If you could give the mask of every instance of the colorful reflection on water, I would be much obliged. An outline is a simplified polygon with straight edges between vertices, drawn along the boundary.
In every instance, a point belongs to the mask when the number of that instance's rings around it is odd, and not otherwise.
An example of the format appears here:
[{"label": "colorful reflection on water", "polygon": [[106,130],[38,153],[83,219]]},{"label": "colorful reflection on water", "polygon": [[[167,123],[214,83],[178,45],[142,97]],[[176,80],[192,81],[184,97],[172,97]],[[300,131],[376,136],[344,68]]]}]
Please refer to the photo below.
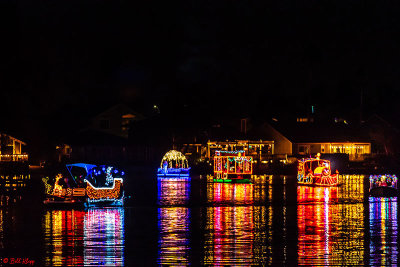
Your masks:
[{"label": "colorful reflection on water", "polygon": [[[224,265],[231,266],[255,264],[261,264],[265,262],[266,246],[265,247],[266,239],[265,233],[266,225],[266,207],[253,205],[255,199],[260,199],[260,191],[254,189],[254,184],[238,184],[212,183],[207,185],[208,193],[208,200],[213,206],[207,208],[207,220],[206,224],[204,262],[205,265]],[[231,205],[227,206],[228,202]]]},{"label": "colorful reflection on water", "polygon": [[2,175],[4,174],[0,175],[0,190],[3,191],[14,191],[26,188],[31,179],[30,175],[28,174],[23,174],[15,175],[17,174],[9,175]]},{"label": "colorful reflection on water", "polygon": [[111,208],[109,209],[90,209],[85,211],[81,210],[49,210],[45,212],[44,221],[46,254],[45,261],[45,266],[76,266],[81,265],[124,266],[123,254],[124,248],[124,210],[121,208]]},{"label": "colorful reflection on water", "polygon": [[369,266],[381,266],[390,265],[395,266],[397,265],[398,249],[398,240],[397,197],[388,198],[370,197],[369,200],[369,210],[370,244],[369,248],[370,258]]},{"label": "colorful reflection on water", "polygon": [[244,205],[261,204],[265,203],[266,199],[266,195],[265,184],[261,183],[257,184],[245,184],[223,183],[207,183],[207,202],[214,204],[223,205]]},{"label": "colorful reflection on water", "polygon": [[[156,187],[154,183],[146,190],[144,185],[140,194],[156,197],[158,206],[142,209],[141,205],[148,205],[147,200],[133,207],[121,208],[78,210],[45,210],[42,216],[43,207],[35,208],[26,200],[28,195],[19,196],[14,193],[0,196],[0,256],[26,250],[33,238],[40,246],[30,249],[32,254],[44,255],[39,265],[52,266],[134,266],[139,257],[148,265],[157,264],[168,266],[198,265],[217,266],[295,266],[299,265],[316,266],[369,265],[373,266],[398,265],[398,211],[396,198],[368,198],[364,185],[364,175],[341,175],[339,179],[340,187],[317,187],[297,186],[295,176],[270,176],[256,177],[252,184],[201,183],[197,181],[160,179]],[[25,237],[27,222],[41,222],[44,231],[28,231],[31,236]],[[125,221],[125,211],[130,211],[150,227],[143,227],[129,219]],[[129,237],[131,252],[126,252],[125,235]],[[36,209],[27,216],[27,208]],[[137,248],[145,244],[145,249],[138,252]],[[194,195],[198,197],[199,202],[189,198]],[[39,214],[37,220],[31,214]],[[158,220],[158,230],[154,220]]]},{"label": "colorful reflection on water", "polygon": [[186,179],[172,178],[158,178],[158,204],[163,206],[172,205],[174,206],[179,205],[184,205],[188,203],[190,191],[190,180]]},{"label": "colorful reflection on water", "polygon": [[163,265],[180,266],[189,264],[189,253],[190,249],[189,242],[189,234],[190,212],[188,207],[182,206],[188,203],[190,188],[190,180],[168,179],[158,179],[158,202],[161,206],[158,210],[158,226],[159,230],[158,253],[158,263]]},{"label": "colorful reflection on water", "polygon": [[364,176],[356,175],[352,176],[347,175],[340,178],[351,181],[342,186],[336,187],[320,187],[298,186],[297,190],[298,230],[298,263],[301,265],[322,265],[326,266],[339,265],[364,265],[364,223],[363,184]]},{"label": "colorful reflection on water", "polygon": [[4,224],[3,214],[3,210],[1,208],[0,210],[0,249],[4,249],[4,245],[3,241],[4,237],[4,228],[3,224]]},{"label": "colorful reflection on water", "polygon": [[337,187],[329,188],[318,187],[298,186],[298,228],[299,250],[298,255],[300,264],[315,265],[330,265],[329,256],[333,250],[330,234],[331,232],[335,231],[334,227],[336,227],[329,223],[332,221],[333,213],[337,212],[337,206],[329,205],[329,203],[337,200]]},{"label": "colorful reflection on water", "polygon": [[124,266],[124,249],[125,245],[124,228],[124,208],[110,208],[98,209],[94,208],[89,210],[85,213],[84,224],[84,262],[85,266],[89,265],[102,266]]},{"label": "colorful reflection on water", "polygon": [[84,261],[83,254],[83,249],[84,221],[85,211],[67,210],[53,210],[51,211],[47,211],[44,216],[45,241],[47,254],[45,260],[46,266],[67,266],[82,265]]}]

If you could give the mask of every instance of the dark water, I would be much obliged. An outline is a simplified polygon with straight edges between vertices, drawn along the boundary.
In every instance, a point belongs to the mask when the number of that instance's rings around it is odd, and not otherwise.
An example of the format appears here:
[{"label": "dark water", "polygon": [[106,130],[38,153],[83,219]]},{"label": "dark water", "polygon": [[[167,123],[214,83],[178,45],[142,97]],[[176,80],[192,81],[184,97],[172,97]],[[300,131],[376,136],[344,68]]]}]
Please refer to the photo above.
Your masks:
[{"label": "dark water", "polygon": [[198,265],[243,266],[256,265],[310,265],[314,266],[361,265],[369,266],[398,265],[398,219],[397,198],[369,198],[363,193],[368,191],[364,184],[365,177],[361,175],[341,175],[340,180],[342,186],[329,188],[296,186],[295,176],[258,176],[253,184],[213,184],[196,177],[189,180],[159,180],[155,177],[136,177],[126,181],[126,193],[133,196],[124,208],[66,210],[48,209],[42,205],[43,189],[39,177],[27,177],[17,189],[1,187],[0,199],[0,266],[11,266],[10,259],[28,259],[37,266],[142,266],[165,265],[169,266]]}]

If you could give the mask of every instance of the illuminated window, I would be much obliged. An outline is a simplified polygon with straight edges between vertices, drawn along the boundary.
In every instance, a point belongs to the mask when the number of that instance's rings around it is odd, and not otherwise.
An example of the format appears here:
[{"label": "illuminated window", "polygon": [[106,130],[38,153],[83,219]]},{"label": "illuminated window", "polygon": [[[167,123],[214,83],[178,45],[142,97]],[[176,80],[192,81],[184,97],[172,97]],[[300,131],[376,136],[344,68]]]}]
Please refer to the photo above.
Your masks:
[{"label": "illuminated window", "polygon": [[309,121],[308,118],[297,118],[297,122],[308,122]]},{"label": "illuminated window", "polygon": [[122,115],[122,120],[121,127],[123,131],[128,131],[129,129],[129,127],[131,122],[136,116],[132,114],[124,114],[126,115]]}]

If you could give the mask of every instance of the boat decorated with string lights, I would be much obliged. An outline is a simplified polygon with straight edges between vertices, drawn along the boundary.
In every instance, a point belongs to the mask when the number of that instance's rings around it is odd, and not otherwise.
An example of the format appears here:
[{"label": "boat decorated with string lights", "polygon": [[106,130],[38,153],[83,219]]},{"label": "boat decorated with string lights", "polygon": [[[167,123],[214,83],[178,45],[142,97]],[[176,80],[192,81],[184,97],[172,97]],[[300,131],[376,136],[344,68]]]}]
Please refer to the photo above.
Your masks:
[{"label": "boat decorated with string lights", "polygon": [[253,172],[253,160],[251,156],[246,156],[244,150],[240,150],[238,151],[215,151],[214,160],[214,182],[251,182],[251,176]]},{"label": "boat decorated with string lights", "polygon": [[385,174],[383,175],[370,175],[369,180],[370,184],[369,191],[369,195],[373,197],[394,197],[399,195],[399,192],[397,188],[397,182],[398,180],[396,175],[393,175]]},{"label": "boat decorated with string lights", "polygon": [[173,178],[188,178],[189,176],[190,166],[189,168],[188,162],[186,158],[181,152],[174,150],[169,150],[163,157],[161,161],[160,168],[158,168],[157,175],[158,177]]},{"label": "boat decorated with string lights", "polygon": [[48,177],[42,179],[45,185],[46,197],[43,204],[50,205],[77,206],[93,207],[94,206],[123,206],[124,202],[123,179],[125,173],[111,166],[87,164],[85,163],[66,164],[68,172],[67,174],[58,174],[55,178],[53,183],[49,181]]},{"label": "boat decorated with string lights", "polygon": [[331,163],[329,160],[321,159],[319,152],[315,158],[304,158],[298,161],[298,173],[297,178],[298,184],[303,185],[326,186],[338,186],[338,173],[332,174],[331,171]]}]

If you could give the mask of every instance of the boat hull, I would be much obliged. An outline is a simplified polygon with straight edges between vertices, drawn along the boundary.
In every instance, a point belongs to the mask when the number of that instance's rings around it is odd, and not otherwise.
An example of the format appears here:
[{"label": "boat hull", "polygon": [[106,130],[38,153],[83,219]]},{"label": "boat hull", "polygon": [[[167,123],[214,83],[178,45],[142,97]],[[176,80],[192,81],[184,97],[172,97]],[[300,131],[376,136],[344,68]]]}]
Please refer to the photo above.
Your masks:
[{"label": "boat hull", "polygon": [[159,177],[167,177],[171,178],[176,177],[178,178],[183,177],[189,177],[189,174],[190,168],[165,168],[167,169],[162,168],[158,168],[157,175]]},{"label": "boat hull", "polygon": [[369,194],[372,197],[394,197],[399,196],[399,192],[397,189],[390,187],[381,186],[379,187],[375,187],[370,189]]},{"label": "boat hull", "polygon": [[119,207],[124,206],[124,200],[123,198],[121,199],[110,200],[94,201],[96,202],[91,201],[87,201],[84,203],[85,207]]},{"label": "boat hull", "polygon": [[43,202],[46,206],[50,207],[59,208],[80,208],[84,207],[84,201],[80,199],[69,198],[65,199],[52,197],[47,197]]},{"label": "boat hull", "polygon": [[331,175],[317,176],[311,175],[303,176],[302,174],[298,174],[298,180],[297,178],[298,185],[315,186],[329,187],[338,185],[338,176],[337,174]]}]

